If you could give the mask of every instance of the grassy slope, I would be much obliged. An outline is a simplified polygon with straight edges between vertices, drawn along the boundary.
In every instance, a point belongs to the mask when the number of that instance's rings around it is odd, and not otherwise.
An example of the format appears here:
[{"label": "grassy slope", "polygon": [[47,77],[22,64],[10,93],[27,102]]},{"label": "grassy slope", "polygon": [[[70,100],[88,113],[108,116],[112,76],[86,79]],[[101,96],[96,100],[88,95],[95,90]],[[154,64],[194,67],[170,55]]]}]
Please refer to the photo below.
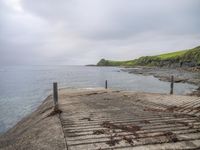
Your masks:
[{"label": "grassy slope", "polygon": [[141,57],[137,59],[126,61],[114,61],[102,59],[99,61],[97,65],[100,66],[138,66],[136,65],[145,66],[162,66],[163,64],[163,62],[177,63],[184,62],[193,62],[198,65],[200,65],[200,46],[189,50],[178,51],[176,52],[159,55],[153,56],[149,56]]},{"label": "grassy slope", "polygon": [[165,59],[169,59],[179,57],[184,55],[188,50],[182,50],[184,51],[179,51],[170,53],[162,54],[163,55],[158,55],[159,58],[165,60]]}]

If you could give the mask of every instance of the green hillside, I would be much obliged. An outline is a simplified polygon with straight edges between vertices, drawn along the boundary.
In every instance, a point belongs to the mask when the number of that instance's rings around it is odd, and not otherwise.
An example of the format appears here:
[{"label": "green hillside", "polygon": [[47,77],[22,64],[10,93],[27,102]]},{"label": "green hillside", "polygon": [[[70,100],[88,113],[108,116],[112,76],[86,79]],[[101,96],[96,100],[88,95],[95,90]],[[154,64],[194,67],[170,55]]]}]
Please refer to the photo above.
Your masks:
[{"label": "green hillside", "polygon": [[131,66],[161,66],[159,67],[166,66],[186,66],[190,67],[195,66],[199,66],[200,64],[200,46],[197,47],[192,49],[179,51],[171,53],[162,54],[162,55],[151,56],[147,56],[141,57],[137,59],[126,61],[116,61],[101,59],[97,64],[97,66]]}]

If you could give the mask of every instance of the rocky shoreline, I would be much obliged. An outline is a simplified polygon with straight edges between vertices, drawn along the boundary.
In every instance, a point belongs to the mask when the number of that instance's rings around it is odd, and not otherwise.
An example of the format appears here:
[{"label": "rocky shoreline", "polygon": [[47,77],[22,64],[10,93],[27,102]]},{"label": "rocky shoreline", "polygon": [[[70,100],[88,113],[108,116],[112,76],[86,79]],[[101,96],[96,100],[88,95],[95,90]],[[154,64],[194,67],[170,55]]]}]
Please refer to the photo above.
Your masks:
[{"label": "rocky shoreline", "polygon": [[171,77],[173,74],[174,78],[174,82],[177,83],[186,83],[193,84],[199,87],[192,93],[189,95],[193,95],[200,96],[200,75],[199,71],[192,71],[190,68],[189,71],[186,67],[185,69],[181,68],[169,68],[151,67],[137,67],[133,68],[125,68],[121,70],[129,73],[138,74],[146,76],[148,76],[150,75],[155,77],[162,81],[169,82],[171,81]]}]

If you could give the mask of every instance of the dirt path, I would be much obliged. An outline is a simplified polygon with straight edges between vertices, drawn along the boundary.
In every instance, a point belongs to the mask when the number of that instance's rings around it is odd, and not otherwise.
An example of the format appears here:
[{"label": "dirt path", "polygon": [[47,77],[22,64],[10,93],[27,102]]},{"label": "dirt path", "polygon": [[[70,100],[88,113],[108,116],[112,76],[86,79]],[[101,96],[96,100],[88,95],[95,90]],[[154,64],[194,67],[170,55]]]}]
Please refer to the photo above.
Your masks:
[{"label": "dirt path", "polygon": [[140,93],[104,90],[92,90],[72,91],[60,90],[59,106],[63,112],[61,115],[61,120],[68,147],[69,150],[92,149],[100,150],[101,149],[151,149],[155,150],[166,149],[196,149],[200,148],[200,97],[182,96],[175,96],[156,94]]}]

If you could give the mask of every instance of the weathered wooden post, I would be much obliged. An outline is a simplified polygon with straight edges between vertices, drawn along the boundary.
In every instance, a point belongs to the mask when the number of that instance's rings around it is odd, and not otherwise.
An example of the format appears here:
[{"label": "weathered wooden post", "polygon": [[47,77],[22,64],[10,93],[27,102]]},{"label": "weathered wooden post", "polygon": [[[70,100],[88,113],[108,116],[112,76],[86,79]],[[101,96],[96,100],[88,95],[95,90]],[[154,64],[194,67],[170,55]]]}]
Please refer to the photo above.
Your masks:
[{"label": "weathered wooden post", "polygon": [[109,88],[108,87],[108,83],[106,79],[105,84],[105,89]]},{"label": "weathered wooden post", "polygon": [[171,86],[170,93],[171,94],[175,93],[174,92],[174,76],[172,74],[171,79],[171,84],[170,88]]},{"label": "weathered wooden post", "polygon": [[54,110],[58,110],[58,95],[57,82],[54,82],[53,85],[53,94],[54,106]]}]

